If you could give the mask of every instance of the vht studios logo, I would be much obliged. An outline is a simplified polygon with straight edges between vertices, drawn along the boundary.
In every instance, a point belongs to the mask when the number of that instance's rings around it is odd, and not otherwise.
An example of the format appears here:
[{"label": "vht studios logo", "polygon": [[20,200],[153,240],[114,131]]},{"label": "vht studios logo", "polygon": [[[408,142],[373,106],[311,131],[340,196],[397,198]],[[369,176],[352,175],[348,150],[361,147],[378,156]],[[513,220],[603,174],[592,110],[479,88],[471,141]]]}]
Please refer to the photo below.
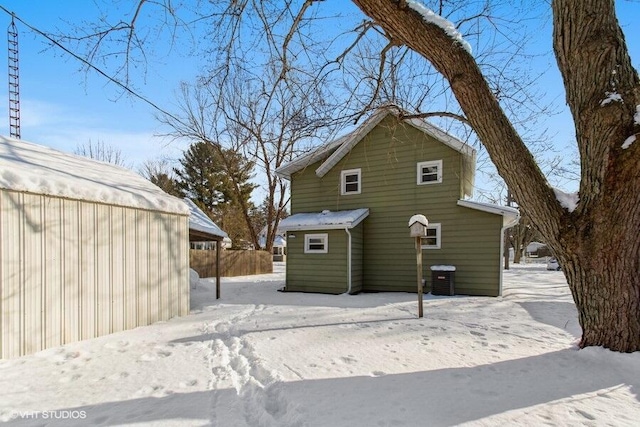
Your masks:
[{"label": "vht studios logo", "polygon": [[85,419],[87,415],[85,411],[81,411],[73,410],[75,411],[63,410],[53,410],[49,411],[14,411],[12,414],[12,418],[16,419],[20,418],[21,419]]}]

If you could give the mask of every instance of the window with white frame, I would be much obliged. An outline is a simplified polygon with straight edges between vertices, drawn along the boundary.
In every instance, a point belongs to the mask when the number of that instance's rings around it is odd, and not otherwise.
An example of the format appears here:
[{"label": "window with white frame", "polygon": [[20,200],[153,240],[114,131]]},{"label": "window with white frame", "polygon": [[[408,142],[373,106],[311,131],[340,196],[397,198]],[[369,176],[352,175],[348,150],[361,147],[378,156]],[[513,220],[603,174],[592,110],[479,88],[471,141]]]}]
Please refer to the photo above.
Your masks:
[{"label": "window with white frame", "polygon": [[442,183],[442,160],[437,160],[435,161],[431,161],[419,162],[417,165],[417,185],[438,183]]},{"label": "window with white frame", "polygon": [[361,169],[359,168],[357,169],[343,170],[341,173],[341,195],[361,194]]},{"label": "window with white frame", "polygon": [[325,234],[305,234],[305,240],[304,253],[308,254],[323,253],[328,253],[328,234],[324,233]]},{"label": "window with white frame", "polygon": [[422,249],[440,249],[441,245],[441,224],[437,223],[435,224],[429,224],[427,227],[427,232],[426,236],[421,238],[421,245]]}]

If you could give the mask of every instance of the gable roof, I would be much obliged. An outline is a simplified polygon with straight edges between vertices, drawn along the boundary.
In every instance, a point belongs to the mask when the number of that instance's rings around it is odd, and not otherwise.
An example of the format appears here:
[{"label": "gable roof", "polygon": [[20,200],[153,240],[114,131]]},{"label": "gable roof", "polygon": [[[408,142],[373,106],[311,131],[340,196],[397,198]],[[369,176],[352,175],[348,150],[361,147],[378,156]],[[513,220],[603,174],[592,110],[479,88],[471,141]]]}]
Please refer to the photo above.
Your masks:
[{"label": "gable roof", "polygon": [[224,238],[228,237],[227,233],[222,230],[189,198],[184,198],[185,203],[188,205],[190,211],[189,220],[189,225],[190,235],[198,239],[205,240],[213,238],[213,240],[221,240]]},{"label": "gable roof", "polygon": [[[385,118],[390,115],[400,118],[402,110],[395,106],[389,106],[378,109],[356,129],[337,139],[321,146],[317,149],[286,164],[277,169],[276,173],[283,178],[290,179],[291,175],[320,160],[325,159],[315,172],[318,177],[323,177],[341,160],[374,128]],[[463,164],[465,180],[464,185],[465,195],[472,196],[475,176],[476,150],[470,146],[443,131],[436,126],[421,118],[406,118],[403,122],[430,136],[440,142],[459,152],[463,155]]]},{"label": "gable roof", "polygon": [[12,138],[0,136],[0,188],[20,192],[32,193],[107,204],[188,215],[188,208],[181,199],[169,195],[143,177],[127,169],[107,163],[76,155],[68,154],[51,148]]},{"label": "gable roof", "polygon": [[279,229],[284,231],[301,230],[321,230],[336,229],[353,228],[362,222],[369,214],[369,208],[362,208],[351,210],[333,211],[325,210],[321,212],[313,213],[301,213],[295,214],[281,220]]}]

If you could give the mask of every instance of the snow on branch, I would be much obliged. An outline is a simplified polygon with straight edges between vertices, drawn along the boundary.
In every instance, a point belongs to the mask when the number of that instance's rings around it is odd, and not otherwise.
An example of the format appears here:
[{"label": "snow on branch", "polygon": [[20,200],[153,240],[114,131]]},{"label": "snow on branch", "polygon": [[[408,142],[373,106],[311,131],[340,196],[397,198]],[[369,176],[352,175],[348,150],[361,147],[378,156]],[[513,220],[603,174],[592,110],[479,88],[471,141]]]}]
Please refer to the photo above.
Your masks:
[{"label": "snow on branch", "polygon": [[417,0],[407,0],[407,5],[412,9],[416,11],[422,15],[424,21],[438,26],[443,29],[445,33],[455,41],[461,44],[464,49],[471,54],[472,50],[471,46],[463,37],[454,24],[426,7],[426,6]]},{"label": "snow on branch", "polygon": [[623,149],[628,149],[636,140],[636,135],[632,135],[625,140],[622,146]]},{"label": "snow on branch", "polygon": [[[627,138],[622,145],[622,148],[626,150],[627,149],[637,140],[637,134],[634,134]],[[640,126],[640,105],[636,105],[636,111],[634,115],[634,125],[639,126]]]},{"label": "snow on branch", "polygon": [[600,102],[600,106],[605,106],[612,102],[623,102],[622,96],[619,94],[615,92],[605,92],[606,97]]},{"label": "snow on branch", "polygon": [[579,196],[577,192],[571,193],[566,193],[563,191],[554,187],[552,187],[558,201],[562,207],[568,210],[568,212],[573,212],[576,208],[579,201]]}]

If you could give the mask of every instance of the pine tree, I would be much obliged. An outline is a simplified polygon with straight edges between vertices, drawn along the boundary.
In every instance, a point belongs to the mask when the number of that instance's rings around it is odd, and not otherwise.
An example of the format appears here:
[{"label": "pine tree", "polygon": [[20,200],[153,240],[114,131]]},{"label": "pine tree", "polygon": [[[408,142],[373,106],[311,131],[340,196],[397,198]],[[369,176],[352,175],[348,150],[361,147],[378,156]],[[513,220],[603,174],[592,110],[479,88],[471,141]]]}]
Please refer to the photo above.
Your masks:
[{"label": "pine tree", "polygon": [[217,148],[211,143],[200,141],[191,145],[180,161],[181,168],[176,168],[177,184],[183,196],[189,197],[214,221],[229,234],[230,238],[234,241],[242,239],[252,241],[251,229],[244,218],[248,217],[253,209],[253,204],[250,200],[252,191],[258,186],[250,182],[254,164],[239,153],[226,149]]}]

